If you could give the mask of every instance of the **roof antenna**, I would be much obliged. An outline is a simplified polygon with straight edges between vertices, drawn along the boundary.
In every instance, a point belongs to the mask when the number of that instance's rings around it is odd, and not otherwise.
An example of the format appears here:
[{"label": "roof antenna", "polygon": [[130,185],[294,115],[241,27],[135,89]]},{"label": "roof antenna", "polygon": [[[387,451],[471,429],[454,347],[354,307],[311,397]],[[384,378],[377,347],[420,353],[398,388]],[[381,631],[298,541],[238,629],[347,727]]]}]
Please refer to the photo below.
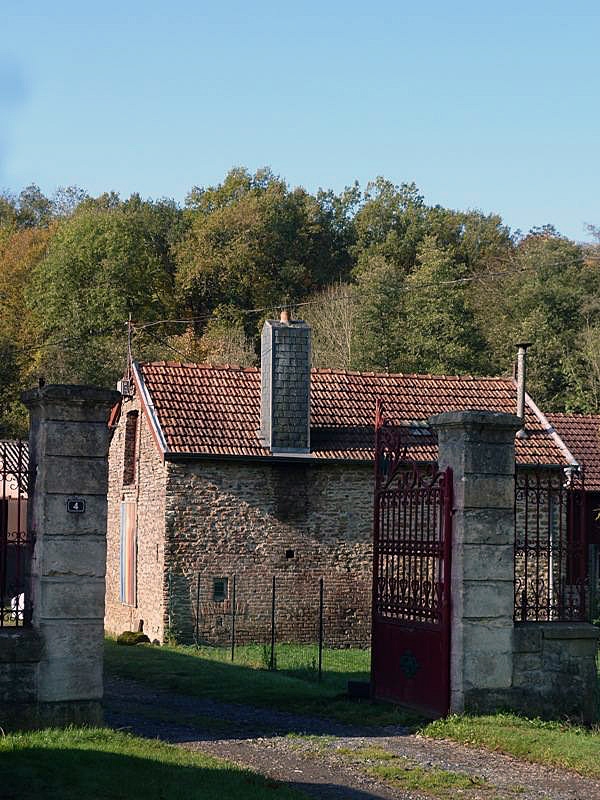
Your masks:
[{"label": "roof antenna", "polygon": [[523,426],[517,433],[517,438],[526,438],[527,434],[525,426],[525,401],[527,368],[527,349],[531,346],[530,342],[517,343],[518,352],[517,357],[517,416],[521,419]]}]

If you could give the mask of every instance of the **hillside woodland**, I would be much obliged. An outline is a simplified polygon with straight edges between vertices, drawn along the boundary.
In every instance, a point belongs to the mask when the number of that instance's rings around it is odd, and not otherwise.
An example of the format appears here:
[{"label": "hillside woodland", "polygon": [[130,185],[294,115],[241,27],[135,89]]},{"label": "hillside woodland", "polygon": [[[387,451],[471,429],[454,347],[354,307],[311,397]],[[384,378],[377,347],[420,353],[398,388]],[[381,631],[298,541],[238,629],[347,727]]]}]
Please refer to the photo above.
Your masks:
[{"label": "hillside woodland", "polygon": [[[135,194],[125,201],[112,191],[93,198],[74,186],[60,190],[49,199],[35,185],[0,200],[0,437],[25,434],[27,417],[18,394],[39,380],[114,385],[126,367],[129,338],[135,360],[160,359],[255,365],[261,324],[285,306],[313,326],[313,366],[362,370],[487,375],[511,373],[516,341],[531,341],[529,389],[546,411],[600,412],[600,244],[581,245],[546,225],[526,233],[510,230],[498,215],[429,205],[414,184],[395,185],[380,176],[363,189],[356,183],[339,193],[292,188],[268,169],[251,172],[236,167],[216,186],[192,188],[183,208],[170,199],[149,200]],[[590,227],[594,239],[600,243],[600,230]]]}]

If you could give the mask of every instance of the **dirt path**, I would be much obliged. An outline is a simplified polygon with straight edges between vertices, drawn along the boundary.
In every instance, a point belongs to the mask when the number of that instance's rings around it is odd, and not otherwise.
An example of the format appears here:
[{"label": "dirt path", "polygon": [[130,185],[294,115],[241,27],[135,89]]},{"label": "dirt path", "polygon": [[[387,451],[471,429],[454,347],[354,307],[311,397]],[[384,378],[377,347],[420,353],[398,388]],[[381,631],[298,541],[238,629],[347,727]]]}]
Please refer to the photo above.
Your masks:
[{"label": "dirt path", "polygon": [[114,728],[125,728],[143,736],[162,739],[192,749],[197,749],[247,766],[274,779],[283,781],[320,800],[414,800],[432,796],[413,790],[392,787],[368,774],[369,760],[364,758],[364,747],[377,748],[407,759],[428,771],[440,769],[471,776],[474,785],[465,790],[450,790],[433,797],[458,797],[479,800],[600,800],[600,781],[586,779],[569,772],[525,763],[504,755],[468,748],[452,742],[436,741],[408,734],[401,728],[371,729],[354,727],[321,719],[179,695],[149,688],[128,680],[108,679],[105,686],[106,721]]}]

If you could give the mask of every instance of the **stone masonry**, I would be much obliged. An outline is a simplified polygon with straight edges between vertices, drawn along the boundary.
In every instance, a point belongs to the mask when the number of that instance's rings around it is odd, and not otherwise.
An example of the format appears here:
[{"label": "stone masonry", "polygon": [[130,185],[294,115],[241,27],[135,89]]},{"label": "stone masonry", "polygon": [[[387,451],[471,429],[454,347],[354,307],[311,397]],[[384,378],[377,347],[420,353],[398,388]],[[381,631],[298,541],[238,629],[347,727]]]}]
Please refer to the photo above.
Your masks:
[{"label": "stone masonry", "polygon": [[[110,465],[108,493],[108,508],[106,596],[105,624],[107,631],[116,634],[126,630],[137,630],[141,619],[146,634],[152,639],[163,640],[165,632],[165,607],[164,596],[166,591],[165,540],[165,506],[167,467],[162,461],[147,421],[141,411],[139,401],[124,399],[121,420],[114,433],[110,447]],[[120,603],[119,596],[120,562],[120,510],[122,502],[135,502],[137,507],[136,543],[137,557],[136,604],[131,606]],[[130,426],[127,432],[127,420],[134,418],[129,414],[138,411],[135,439]],[[129,474],[125,467],[126,457],[133,462],[133,480],[128,483]]]},{"label": "stone masonry", "polygon": [[[372,560],[371,530],[373,478],[371,465],[359,463],[343,465],[324,462],[254,462],[206,458],[192,462],[162,462],[145,415],[140,412],[137,438],[135,483],[123,484],[123,468],[126,450],[126,414],[141,407],[138,398],[126,402],[110,446],[110,463],[105,627],[111,633],[137,629],[141,619],[148,637],[162,641],[171,636],[190,643],[198,630],[201,639],[216,644],[229,642],[233,578],[236,574],[236,641],[265,641],[269,636],[272,575],[277,579],[277,636],[282,641],[317,641],[319,577],[325,580],[325,636],[337,647],[369,643]],[[127,606],[119,601],[119,576],[120,504],[125,501],[137,501],[137,593],[135,606]],[[227,593],[223,599],[214,599],[214,581],[227,578]],[[199,598],[200,619],[195,618]]]},{"label": "stone masonry", "polygon": [[585,623],[514,623],[514,555],[515,533],[514,435],[521,425],[517,416],[489,412],[469,411],[440,414],[429,421],[438,434],[440,468],[452,467],[454,485],[452,543],[451,709],[455,714],[463,711],[488,712],[504,708],[516,711],[553,717],[570,714],[591,722],[598,717],[596,659],[599,630]]},{"label": "stone masonry", "polygon": [[[103,669],[103,616],[105,591],[107,455],[109,435],[107,420],[111,405],[117,400],[117,393],[86,386],[47,386],[24,393],[23,399],[30,412],[31,423],[29,448],[30,472],[28,528],[36,536],[30,579],[34,629],[5,629],[0,637],[0,720],[4,727],[30,727],[67,724],[98,724],[102,721]],[[12,683],[9,695],[4,690]]]},{"label": "stone masonry", "polygon": [[446,412],[429,420],[438,433],[439,469],[452,468],[454,481],[451,594],[452,598],[451,657],[451,711],[459,713],[469,708],[473,693],[478,697],[489,690],[509,689],[512,681],[512,645],[514,602],[514,477],[515,471],[514,436],[522,424],[517,416],[490,412]]}]

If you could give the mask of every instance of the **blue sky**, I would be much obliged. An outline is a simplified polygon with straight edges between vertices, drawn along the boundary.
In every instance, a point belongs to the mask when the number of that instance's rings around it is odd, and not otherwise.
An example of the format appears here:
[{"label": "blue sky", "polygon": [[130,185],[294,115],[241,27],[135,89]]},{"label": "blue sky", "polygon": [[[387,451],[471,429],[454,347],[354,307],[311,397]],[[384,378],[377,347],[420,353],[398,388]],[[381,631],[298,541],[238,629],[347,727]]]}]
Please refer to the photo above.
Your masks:
[{"label": "blue sky", "polygon": [[595,0],[531,0],[495,3],[470,0],[415,2],[370,1],[236,2],[105,0],[101,3],[33,0],[3,7],[0,43],[0,188],[16,192],[33,181],[49,194],[60,185],[76,184],[95,194],[112,189],[126,196],[136,190],[146,197],[173,197],[181,203],[192,186],[214,184],[235,164],[254,169],[268,164],[292,185],[341,189],[356,178],[363,184],[380,174],[396,182],[414,181],[430,203],[500,213],[512,229],[552,223],[564,234],[585,240],[584,223],[600,224],[600,169],[599,150],[600,4]]}]

